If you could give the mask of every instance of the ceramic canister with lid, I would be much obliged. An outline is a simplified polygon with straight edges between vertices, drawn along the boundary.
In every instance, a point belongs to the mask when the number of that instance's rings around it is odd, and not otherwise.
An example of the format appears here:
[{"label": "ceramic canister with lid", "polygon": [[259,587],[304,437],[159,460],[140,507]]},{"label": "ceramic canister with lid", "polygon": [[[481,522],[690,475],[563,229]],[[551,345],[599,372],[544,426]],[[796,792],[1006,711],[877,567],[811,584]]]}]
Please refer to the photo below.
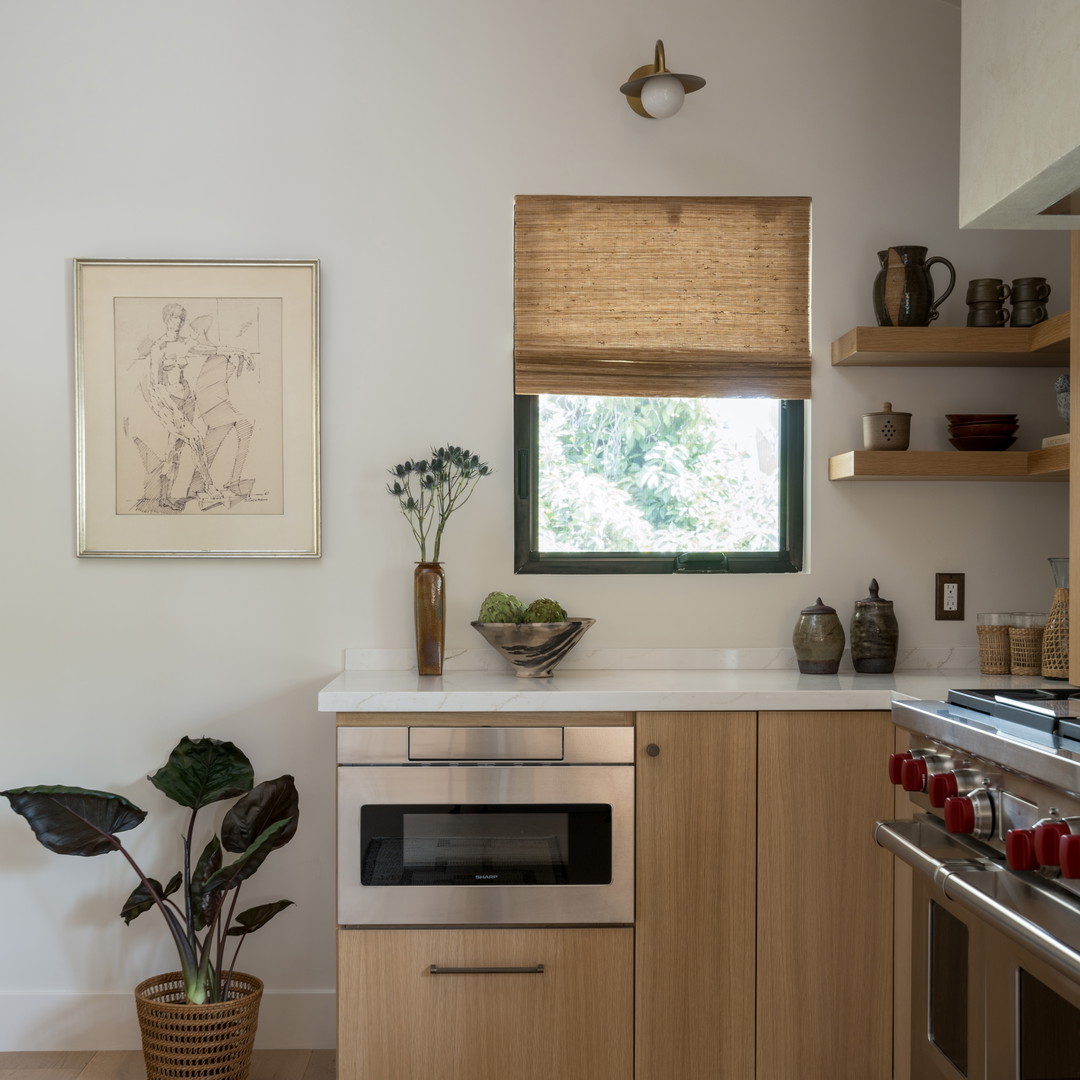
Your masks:
[{"label": "ceramic canister with lid", "polygon": [[834,608],[824,604],[819,596],[815,604],[802,609],[794,630],[792,640],[800,673],[808,674],[836,674],[845,645],[845,636],[843,627]]},{"label": "ceramic canister with lid", "polygon": [[885,402],[880,412],[863,414],[863,431],[864,449],[869,450],[905,450],[909,447],[911,413],[903,412],[893,412],[891,402]]},{"label": "ceramic canister with lid", "polygon": [[868,596],[862,600],[856,601],[850,629],[852,662],[856,673],[889,673],[894,670],[898,645],[898,625],[893,609],[893,602],[878,596],[879,584],[874,578],[870,584]]}]

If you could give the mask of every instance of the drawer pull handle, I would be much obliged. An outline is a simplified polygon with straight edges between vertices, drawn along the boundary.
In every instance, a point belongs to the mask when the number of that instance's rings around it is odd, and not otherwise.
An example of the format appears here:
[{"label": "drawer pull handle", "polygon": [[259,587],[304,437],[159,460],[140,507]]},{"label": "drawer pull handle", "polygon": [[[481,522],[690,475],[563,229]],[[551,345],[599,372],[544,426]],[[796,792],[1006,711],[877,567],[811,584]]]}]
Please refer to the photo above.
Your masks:
[{"label": "drawer pull handle", "polygon": [[450,974],[544,974],[544,964],[524,967],[494,967],[490,966],[468,967],[442,967],[432,963],[429,968],[429,973],[433,975]]}]

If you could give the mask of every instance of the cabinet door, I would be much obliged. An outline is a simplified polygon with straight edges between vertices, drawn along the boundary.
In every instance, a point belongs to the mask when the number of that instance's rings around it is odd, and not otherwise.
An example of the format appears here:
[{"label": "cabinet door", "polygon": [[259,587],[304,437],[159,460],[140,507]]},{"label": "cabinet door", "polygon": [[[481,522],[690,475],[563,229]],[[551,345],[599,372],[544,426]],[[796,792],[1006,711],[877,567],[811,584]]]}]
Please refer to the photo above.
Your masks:
[{"label": "cabinet door", "polygon": [[[338,1076],[340,1080],[572,1080],[632,1080],[633,933],[630,928],[530,929],[460,930],[338,930]],[[432,973],[430,968],[534,968],[543,964],[543,973]]]},{"label": "cabinet door", "polygon": [[872,840],[874,821],[892,816],[894,794],[885,769],[894,738],[887,712],[760,713],[759,731],[757,1076],[763,1080],[791,1076],[806,1080],[834,1080],[838,1077],[886,1080],[892,1072],[893,858]]},{"label": "cabinet door", "polygon": [[636,1080],[748,1080],[754,1073],[754,955],[756,756],[756,713],[649,713],[637,715],[636,1033]]}]

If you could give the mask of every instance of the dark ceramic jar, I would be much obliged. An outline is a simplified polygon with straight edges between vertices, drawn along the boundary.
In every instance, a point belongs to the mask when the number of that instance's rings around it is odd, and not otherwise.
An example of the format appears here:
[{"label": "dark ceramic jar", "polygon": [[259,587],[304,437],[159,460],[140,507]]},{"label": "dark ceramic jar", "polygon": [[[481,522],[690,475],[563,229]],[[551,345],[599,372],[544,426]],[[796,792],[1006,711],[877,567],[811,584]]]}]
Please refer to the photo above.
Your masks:
[{"label": "dark ceramic jar", "polygon": [[895,669],[898,641],[898,626],[891,601],[880,598],[878,594],[879,583],[874,578],[870,584],[870,595],[862,600],[856,601],[850,629],[852,662],[856,673],[890,673]]},{"label": "dark ceramic jar", "polygon": [[824,604],[819,596],[815,605],[804,608],[801,612],[793,633],[792,640],[800,672],[808,674],[836,674],[845,645],[844,630],[834,608]]}]

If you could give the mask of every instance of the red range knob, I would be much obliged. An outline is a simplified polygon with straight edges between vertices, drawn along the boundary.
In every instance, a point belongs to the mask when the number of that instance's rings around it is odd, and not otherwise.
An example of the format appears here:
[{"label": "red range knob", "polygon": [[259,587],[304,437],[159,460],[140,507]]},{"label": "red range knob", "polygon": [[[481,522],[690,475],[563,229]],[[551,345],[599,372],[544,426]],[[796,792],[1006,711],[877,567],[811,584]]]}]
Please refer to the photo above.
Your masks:
[{"label": "red range knob", "polygon": [[951,833],[962,834],[972,834],[975,829],[975,810],[971,799],[966,796],[954,796],[946,799],[944,806],[944,814],[947,831]]},{"label": "red range knob", "polygon": [[1010,829],[1006,837],[1006,856],[1009,869],[1028,871],[1037,869],[1040,865],[1035,853],[1035,829]]},{"label": "red range knob", "polygon": [[927,791],[931,805],[936,808],[943,808],[948,798],[958,795],[958,782],[955,773],[951,772],[929,775],[927,781]]},{"label": "red range knob", "polygon": [[923,792],[926,788],[926,781],[928,770],[926,761],[920,758],[913,758],[903,763],[901,769],[901,783],[904,790],[910,792]]},{"label": "red range knob", "polygon": [[890,781],[895,785],[900,785],[902,781],[901,771],[903,763],[912,759],[912,755],[910,752],[892,753],[888,761],[888,773]]},{"label": "red range knob", "polygon": [[1070,834],[1069,826],[1063,821],[1052,821],[1039,824],[1035,827],[1034,834],[1035,856],[1040,864],[1044,866],[1058,866],[1060,857],[1060,839]]},{"label": "red range knob", "polygon": [[1059,858],[1062,876],[1071,879],[1080,878],[1080,835],[1070,834],[1061,836],[1059,843]]}]

